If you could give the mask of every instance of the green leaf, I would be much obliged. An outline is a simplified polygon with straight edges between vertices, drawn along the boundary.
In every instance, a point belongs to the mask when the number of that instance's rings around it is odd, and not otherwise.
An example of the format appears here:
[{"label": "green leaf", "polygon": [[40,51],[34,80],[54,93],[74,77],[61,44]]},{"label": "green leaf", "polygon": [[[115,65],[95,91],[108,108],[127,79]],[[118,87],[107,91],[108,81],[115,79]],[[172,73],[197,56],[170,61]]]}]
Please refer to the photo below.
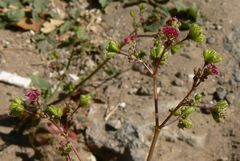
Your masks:
[{"label": "green leaf", "polygon": [[70,16],[74,19],[75,19],[79,18],[80,14],[80,9],[78,7],[74,7],[70,9],[72,10],[69,11]]},{"label": "green leaf", "polygon": [[73,24],[71,21],[65,21],[64,24],[61,25],[59,29],[60,34],[61,34],[65,33],[71,29]]},{"label": "green leaf", "polygon": [[19,0],[0,0],[3,1],[2,4],[3,5],[5,5],[4,9],[5,8],[9,6],[9,5],[17,7],[18,9],[23,8],[23,6]]},{"label": "green leaf", "polygon": [[183,0],[173,0],[173,2],[175,6],[178,11],[183,10],[186,8],[187,8],[186,5],[181,1]]},{"label": "green leaf", "polygon": [[7,20],[10,22],[14,23],[18,22],[24,18],[25,16],[25,12],[24,11],[20,9],[15,9],[17,10],[10,10],[10,11],[6,13]]},{"label": "green leaf", "polygon": [[102,8],[106,7],[108,5],[113,1],[111,0],[98,0]]},{"label": "green leaf", "polygon": [[52,92],[51,85],[44,79],[37,75],[33,75],[29,78],[31,78],[32,85],[39,88],[40,90],[41,88],[41,95],[44,99],[48,98],[51,94]]},{"label": "green leaf", "polygon": [[88,34],[86,33],[84,28],[80,26],[81,27],[77,27],[75,30],[77,37],[80,41],[84,41],[88,40]]},{"label": "green leaf", "polygon": [[33,75],[32,74],[31,79],[33,86],[35,86],[41,89],[47,89],[51,87],[49,83],[44,79],[42,78],[38,75]]},{"label": "green leaf", "polygon": [[3,1],[0,1],[0,8],[7,8],[7,3]]},{"label": "green leaf", "polygon": [[48,8],[48,4],[51,2],[48,0],[34,0],[33,5],[33,10],[32,15],[33,19],[38,20],[40,18],[40,14],[44,12],[45,10],[46,12]]}]

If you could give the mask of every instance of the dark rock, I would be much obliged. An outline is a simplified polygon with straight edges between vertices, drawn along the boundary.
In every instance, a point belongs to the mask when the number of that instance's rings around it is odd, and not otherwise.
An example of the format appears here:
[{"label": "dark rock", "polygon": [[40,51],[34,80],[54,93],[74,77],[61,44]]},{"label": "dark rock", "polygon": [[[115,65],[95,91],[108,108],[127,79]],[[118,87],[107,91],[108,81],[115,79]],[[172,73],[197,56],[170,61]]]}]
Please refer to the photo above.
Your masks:
[{"label": "dark rock", "polygon": [[120,120],[109,120],[106,124],[106,130],[109,131],[115,131],[121,129],[122,125]]},{"label": "dark rock", "polygon": [[172,81],[172,85],[181,87],[181,86],[185,85],[184,84],[183,80],[179,79],[175,79]]},{"label": "dark rock", "polygon": [[149,89],[149,88],[142,86],[137,90],[136,94],[142,96],[151,95],[151,93]]},{"label": "dark rock", "polygon": [[233,93],[229,93],[228,95],[227,93],[226,99],[229,104],[233,104],[235,100],[235,95]]},{"label": "dark rock", "polygon": [[[103,119],[104,112],[103,107],[92,107],[89,112],[88,117],[92,121],[92,125],[87,127],[86,132],[86,140],[89,146],[89,147],[100,160],[109,160],[140,161],[145,161],[146,153],[148,149],[148,142],[144,139],[145,137],[144,130],[139,130],[139,125],[135,126],[132,122],[128,120],[124,120],[124,123],[121,123],[121,127],[117,130],[106,131],[106,125]],[[118,119],[115,123],[107,122],[108,126],[114,127],[116,129]]]},{"label": "dark rock", "polygon": [[132,67],[132,70],[139,72],[142,74],[148,75],[146,74],[148,74],[148,72],[143,65],[138,63],[134,63]]},{"label": "dark rock", "polygon": [[220,87],[219,86],[216,90],[216,92],[214,94],[214,99],[218,101],[224,99],[226,97],[227,93],[227,92],[224,88]]}]

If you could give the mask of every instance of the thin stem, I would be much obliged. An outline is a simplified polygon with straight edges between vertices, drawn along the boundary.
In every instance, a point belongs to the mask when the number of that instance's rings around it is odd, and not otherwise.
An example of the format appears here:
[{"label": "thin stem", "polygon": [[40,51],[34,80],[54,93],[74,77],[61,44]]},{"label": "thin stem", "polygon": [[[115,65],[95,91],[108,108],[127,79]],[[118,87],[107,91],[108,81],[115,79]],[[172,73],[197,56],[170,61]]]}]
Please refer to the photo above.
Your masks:
[{"label": "thin stem", "polygon": [[172,121],[165,124],[164,127],[165,127],[172,124],[177,121],[182,117],[180,116],[179,116],[173,120]]},{"label": "thin stem", "polygon": [[160,131],[159,127],[155,127],[154,135],[150,148],[147,159],[147,161],[151,161],[152,159],[154,150],[159,136],[160,132]]},{"label": "thin stem", "polygon": [[68,161],[72,161],[72,160],[69,154],[67,156]]},{"label": "thin stem", "polygon": [[99,64],[97,68],[93,71],[86,77],[80,82],[78,82],[80,83],[76,85],[75,90],[67,94],[61,98],[58,99],[50,103],[47,104],[49,105],[53,105],[58,103],[64,100],[72,95],[75,91],[79,90],[79,89],[85,82],[91,78],[92,78],[92,76],[96,74],[105,64],[109,62],[110,58],[106,58],[101,64]]},{"label": "thin stem", "polygon": [[[71,142],[65,132],[61,129],[62,128],[58,126],[55,122],[55,121],[50,118],[48,119],[57,127],[61,134],[66,140],[66,141]],[[81,159],[77,152],[76,148],[72,145],[72,142],[71,145],[71,147],[73,151],[77,157],[79,161],[81,161]]]},{"label": "thin stem", "polygon": [[79,161],[81,161],[81,159],[75,147],[71,144],[71,147],[73,151],[77,157]]},{"label": "thin stem", "polygon": [[62,84],[64,79],[65,79],[66,75],[67,72],[69,68],[72,61],[73,55],[74,57],[74,52],[72,52],[69,58],[66,66],[64,72],[61,77],[58,84],[57,85],[51,96],[50,95],[49,99],[53,98],[56,94],[58,90]]},{"label": "thin stem", "polygon": [[155,71],[152,76],[153,82],[153,95],[154,99],[155,113],[155,129],[153,138],[150,148],[147,159],[147,161],[151,161],[152,159],[155,147],[160,133],[159,122],[159,116],[158,101],[157,84],[157,73],[156,75],[158,68],[158,66],[155,70]]},{"label": "thin stem", "polygon": [[140,63],[144,65],[144,67],[148,70],[151,75],[153,75],[153,72],[145,62],[141,61],[139,61]]},{"label": "thin stem", "polygon": [[80,107],[80,103],[77,108],[71,113],[71,117],[69,118],[72,118],[74,114],[75,113],[76,113],[81,106]]},{"label": "thin stem", "polygon": [[153,76],[153,94],[154,98],[155,112],[155,126],[158,127],[159,125],[159,116],[158,101],[157,87],[157,83],[156,76]]},{"label": "thin stem", "polygon": [[156,33],[145,33],[141,34],[138,34],[137,37],[150,38],[152,38],[156,36],[158,34]]},{"label": "thin stem", "polygon": [[165,46],[164,48],[159,59],[157,59],[157,64],[153,73],[153,75],[157,75],[158,68],[160,67],[162,59],[167,49]]}]

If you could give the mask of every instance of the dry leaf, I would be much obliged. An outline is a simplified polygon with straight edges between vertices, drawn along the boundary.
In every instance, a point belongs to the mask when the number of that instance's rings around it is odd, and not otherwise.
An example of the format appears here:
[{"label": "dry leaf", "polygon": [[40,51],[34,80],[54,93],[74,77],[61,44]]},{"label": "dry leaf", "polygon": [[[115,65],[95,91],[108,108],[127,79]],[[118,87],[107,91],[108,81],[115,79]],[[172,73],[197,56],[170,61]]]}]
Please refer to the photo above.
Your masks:
[{"label": "dry leaf", "polygon": [[46,22],[44,23],[42,29],[41,27],[41,32],[46,33],[50,33],[51,32],[64,23],[64,21],[62,20],[50,19],[50,22]]},{"label": "dry leaf", "polygon": [[25,18],[23,19],[17,23],[16,22],[16,26],[17,26],[25,30],[32,30],[36,32],[38,32],[42,26],[44,21],[42,20],[35,21],[35,20],[27,18]]}]

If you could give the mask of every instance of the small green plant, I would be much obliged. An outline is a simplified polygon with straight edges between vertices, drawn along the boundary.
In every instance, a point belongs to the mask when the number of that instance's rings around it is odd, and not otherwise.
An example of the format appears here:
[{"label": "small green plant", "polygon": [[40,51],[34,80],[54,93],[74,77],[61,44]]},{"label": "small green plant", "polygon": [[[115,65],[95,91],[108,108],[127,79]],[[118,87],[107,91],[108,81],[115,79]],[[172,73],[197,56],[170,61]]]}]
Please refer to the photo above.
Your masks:
[{"label": "small green plant", "polygon": [[[162,128],[174,122],[178,121],[178,127],[182,129],[188,128],[192,128],[193,123],[189,116],[198,108],[205,108],[198,105],[201,101],[202,97],[201,93],[195,93],[199,86],[208,79],[208,77],[219,75],[220,72],[216,64],[224,59],[214,50],[210,49],[205,49],[203,52],[203,61],[202,66],[193,68],[194,74],[193,81],[190,90],[176,106],[169,110],[168,116],[161,122],[159,118],[159,99],[157,91],[158,72],[161,67],[182,47],[186,41],[194,41],[197,43],[203,43],[205,39],[205,36],[201,27],[197,24],[193,24],[189,26],[188,34],[184,37],[180,39],[182,22],[175,17],[169,19],[165,25],[159,28],[158,32],[151,34],[140,33],[142,27],[143,27],[141,19],[145,19],[141,16],[145,7],[141,4],[138,13],[130,12],[130,14],[133,18],[133,25],[134,31],[132,31],[130,35],[126,36],[122,42],[118,42],[114,40],[110,41],[106,49],[106,55],[112,58],[117,55],[121,55],[126,57],[133,63],[140,63],[145,67],[153,81],[153,93],[155,113],[155,130],[151,146],[148,154],[147,161],[151,161],[154,152],[155,146]],[[213,119],[217,122],[220,122],[225,116],[226,110],[228,107],[227,101],[221,100],[211,107],[207,108],[212,114]],[[151,49],[147,52],[137,48],[138,39],[142,38],[153,38]],[[129,46],[127,50],[122,49],[123,45]],[[175,121],[170,121],[171,117],[176,117]]]},{"label": "small green plant", "polygon": [[[59,147],[58,149],[62,156],[64,156],[67,160],[71,159],[70,153],[73,151],[79,160],[81,160],[79,155],[74,146],[73,147],[74,138],[72,138],[71,127],[66,126],[71,124],[72,118],[79,108],[88,106],[91,100],[91,96],[89,95],[81,95],[80,98],[78,107],[73,110],[68,109],[68,107],[64,108],[59,107],[54,105],[49,105],[49,106],[43,103],[40,97],[41,93],[38,89],[32,88],[25,91],[25,95],[26,99],[15,98],[11,103],[10,106],[10,116],[15,117],[23,117],[25,118],[30,117],[34,117],[39,121],[43,120],[47,120],[48,121],[48,125],[47,130],[53,135],[56,140],[57,138],[59,143]],[[63,118],[65,117],[70,117],[67,121]],[[56,137],[58,136],[63,136],[61,137]]]}]

